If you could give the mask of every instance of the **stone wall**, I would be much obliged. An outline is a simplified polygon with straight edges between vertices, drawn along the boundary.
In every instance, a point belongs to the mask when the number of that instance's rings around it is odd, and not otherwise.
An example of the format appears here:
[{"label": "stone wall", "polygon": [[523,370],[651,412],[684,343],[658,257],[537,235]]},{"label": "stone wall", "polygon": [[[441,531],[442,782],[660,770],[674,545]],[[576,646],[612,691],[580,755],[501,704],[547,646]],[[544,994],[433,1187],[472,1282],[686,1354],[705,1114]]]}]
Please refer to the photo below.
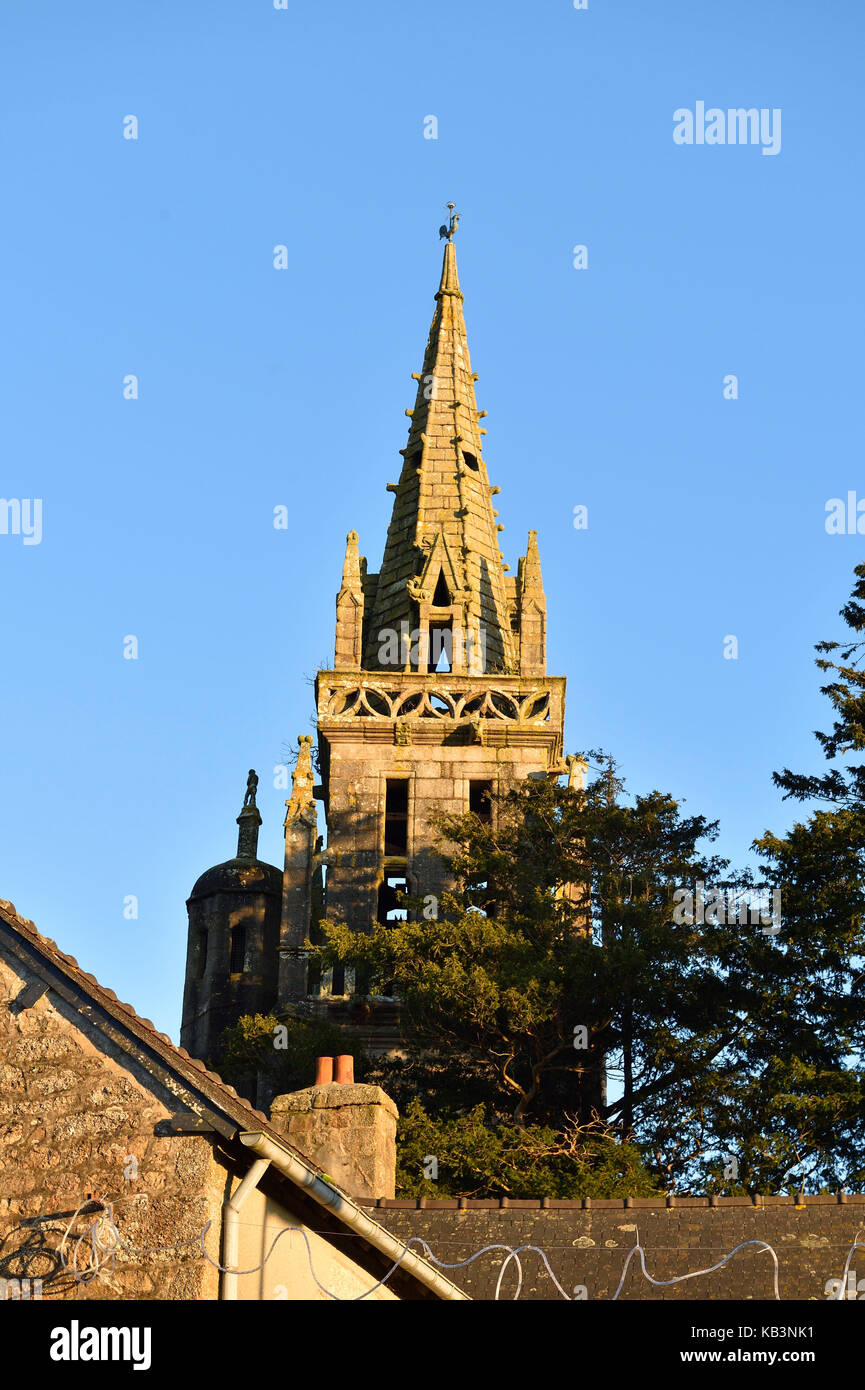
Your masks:
[{"label": "stone wall", "polygon": [[[121,1049],[51,992],[26,1009],[15,1008],[14,999],[37,977],[0,959],[0,1279],[42,1278],[44,1299],[196,1299],[217,1297],[218,1272],[202,1259],[197,1238],[208,1220],[214,1220],[207,1247],[214,1258],[219,1256],[220,1215],[228,1173],[203,1135],[158,1137],[153,1129],[180,1105]],[[78,1206],[91,1194],[114,1204],[114,1216],[125,1242],[138,1249],[192,1242],[184,1248],[144,1256],[119,1253],[94,1282],[80,1282],[60,1263],[60,1243]],[[100,1213],[95,1205],[89,1218],[78,1218],[72,1229],[76,1239]],[[79,1251],[79,1262],[86,1266],[91,1245],[84,1241]],[[75,1239],[67,1243],[67,1257],[72,1258]]]},{"label": "stone wall", "polygon": [[[649,1199],[592,1201],[587,1209],[582,1203],[513,1201],[504,1207],[497,1203],[468,1200],[463,1207],[453,1201],[399,1201],[375,1204],[374,1216],[399,1239],[422,1236],[437,1259],[453,1265],[489,1245],[538,1246],[546,1253],[552,1272],[570,1298],[581,1285],[587,1300],[610,1300],[616,1292],[628,1253],[640,1238],[650,1276],[666,1281],[714,1265],[744,1241],[762,1241],[772,1246],[778,1258],[781,1300],[825,1300],[827,1280],[840,1279],[857,1231],[865,1227],[865,1196],[857,1195],[840,1202],[836,1196],[808,1197],[802,1206],[792,1197],[767,1198],[757,1207],[748,1199],[721,1199],[712,1207],[707,1199],[677,1198],[673,1207]],[[665,1287],[655,1287],[642,1275],[638,1254],[632,1258],[620,1299],[625,1300],[773,1300],[773,1259],[768,1252],[753,1246],[739,1252],[719,1271]],[[488,1252],[465,1267],[443,1271],[474,1299],[493,1299],[505,1251]],[[524,1281],[520,1299],[537,1300],[562,1299],[537,1252],[521,1254]],[[860,1249],[851,1261],[860,1299],[865,1298],[865,1249]],[[518,1282],[513,1261],[504,1276],[500,1298],[512,1299]]]}]

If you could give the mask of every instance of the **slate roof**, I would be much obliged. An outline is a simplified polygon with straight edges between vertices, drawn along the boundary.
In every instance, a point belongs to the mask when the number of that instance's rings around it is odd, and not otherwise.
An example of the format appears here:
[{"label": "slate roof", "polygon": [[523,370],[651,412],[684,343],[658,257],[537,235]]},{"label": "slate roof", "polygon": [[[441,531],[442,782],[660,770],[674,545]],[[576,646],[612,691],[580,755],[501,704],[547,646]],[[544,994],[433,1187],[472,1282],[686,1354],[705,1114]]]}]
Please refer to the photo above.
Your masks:
[{"label": "slate roof", "polygon": [[[520,1250],[522,1273],[519,1301],[612,1300],[621,1280],[626,1261],[639,1236],[649,1273],[656,1279],[672,1281],[665,1287],[651,1284],[641,1272],[637,1256],[631,1259],[620,1296],[623,1301],[657,1301],[749,1299],[774,1299],[773,1262],[768,1252],[752,1245],[736,1254],[719,1270],[684,1280],[682,1276],[711,1268],[743,1242],[764,1241],[775,1250],[779,1264],[779,1290],[783,1301],[824,1299],[826,1279],[841,1276],[848,1251],[865,1218],[865,1195],[840,1193],[803,1196],[626,1198],[622,1199],[382,1199],[367,1207],[398,1240],[421,1237],[448,1277],[476,1301],[494,1300],[508,1250]],[[513,1300],[518,1288],[518,1268],[512,1259],[501,1277],[499,1300]]]}]

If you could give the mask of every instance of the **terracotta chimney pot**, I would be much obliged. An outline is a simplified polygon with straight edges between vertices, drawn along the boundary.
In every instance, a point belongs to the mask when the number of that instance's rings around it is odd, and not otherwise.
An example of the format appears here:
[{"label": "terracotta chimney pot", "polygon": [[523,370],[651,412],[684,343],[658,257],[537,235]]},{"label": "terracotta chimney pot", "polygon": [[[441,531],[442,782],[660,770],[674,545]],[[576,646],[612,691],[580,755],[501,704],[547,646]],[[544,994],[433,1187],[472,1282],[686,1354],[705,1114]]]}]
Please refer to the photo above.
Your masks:
[{"label": "terracotta chimney pot", "polygon": [[315,1086],[330,1084],[333,1080],[333,1057],[318,1057],[316,1060]]}]

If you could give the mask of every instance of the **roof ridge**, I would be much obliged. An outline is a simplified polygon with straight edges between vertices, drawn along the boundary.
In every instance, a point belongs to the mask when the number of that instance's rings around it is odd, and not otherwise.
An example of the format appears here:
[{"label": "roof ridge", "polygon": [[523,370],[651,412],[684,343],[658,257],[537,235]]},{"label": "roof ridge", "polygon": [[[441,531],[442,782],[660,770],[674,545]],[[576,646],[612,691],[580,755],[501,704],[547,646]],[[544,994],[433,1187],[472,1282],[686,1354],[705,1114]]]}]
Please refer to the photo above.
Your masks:
[{"label": "roof ridge", "polygon": [[[204,1061],[192,1057],[172,1041],[169,1035],[158,1030],[153,1021],[140,1015],[132,1005],[120,1000],[114,991],[102,985],[93,973],[82,969],[75,957],[62,951],[52,939],[44,936],[32,920],[24,918],[9,900],[0,899],[0,920],[4,921],[54,966],[61,966],[74,985],[83,989],[102,1007],[116,1018],[115,1010],[127,1016],[115,1020],[123,1024],[133,1021],[153,1037],[138,1040],[148,1042],[157,1041],[169,1049],[172,1056],[162,1059],[174,1064],[187,1081],[198,1084],[197,1080],[188,1075],[189,1068],[207,1077],[232,1103],[232,1109],[241,1108],[258,1123],[262,1121],[272,1130],[269,1117],[243,1098],[215,1072],[208,1069]],[[286,1145],[295,1152],[315,1171],[316,1166],[291,1144]],[[207,1096],[208,1101],[219,1103],[219,1097]],[[273,1130],[283,1142],[287,1142],[284,1136]],[[237,1121],[237,1116],[229,1114],[229,1118]]]}]

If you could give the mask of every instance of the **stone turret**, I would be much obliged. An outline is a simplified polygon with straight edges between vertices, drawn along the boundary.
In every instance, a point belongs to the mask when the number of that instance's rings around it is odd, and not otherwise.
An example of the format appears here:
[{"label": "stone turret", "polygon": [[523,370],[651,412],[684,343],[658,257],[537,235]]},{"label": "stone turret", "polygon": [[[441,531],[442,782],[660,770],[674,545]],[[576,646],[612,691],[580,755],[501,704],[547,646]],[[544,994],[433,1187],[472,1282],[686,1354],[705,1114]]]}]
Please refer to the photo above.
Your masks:
[{"label": "stone turret", "polygon": [[354,531],[349,531],[347,538],[342,584],[336,600],[337,619],[336,624],[335,669],[360,669],[362,657],[364,601],[362,574],[365,563],[358,554],[358,534]]},{"label": "stone turret", "polygon": [[518,604],[519,662],[520,674],[524,676],[544,675],[546,668],[546,601],[542,583],[540,562],[537,544],[537,531],[529,531],[527,555],[519,560],[517,580]]},{"label": "stone turret", "polygon": [[275,1006],[277,995],[277,956],[283,876],[277,868],[256,858],[261,816],[256,804],[257,776],[250,770],[243,806],[237,820],[238,832],[237,856],[201,874],[188,900],[188,947],[180,1044],[194,1057],[216,1061],[221,1033],[244,1013],[266,1013]]}]

